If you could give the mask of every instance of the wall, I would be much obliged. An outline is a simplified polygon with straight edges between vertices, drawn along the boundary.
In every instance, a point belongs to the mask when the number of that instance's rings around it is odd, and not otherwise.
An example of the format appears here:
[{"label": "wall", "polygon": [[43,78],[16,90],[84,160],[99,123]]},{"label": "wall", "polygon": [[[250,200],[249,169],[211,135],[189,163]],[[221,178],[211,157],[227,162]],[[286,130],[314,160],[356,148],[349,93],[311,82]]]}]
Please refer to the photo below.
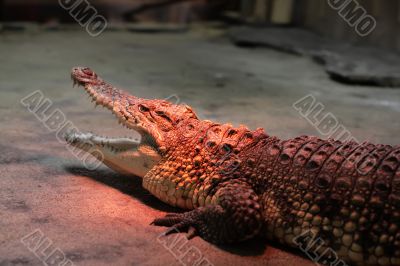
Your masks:
[{"label": "wall", "polygon": [[[92,5],[103,15],[110,21],[121,21],[127,18],[123,17],[127,11],[147,5],[153,6],[141,12],[134,17],[135,21],[149,21],[179,23],[185,23],[204,19],[206,8],[207,0],[177,1],[168,1],[173,3],[165,5],[158,5],[156,4],[166,2],[169,0],[85,0]],[[46,21],[74,22],[70,15],[60,7],[58,0],[0,0],[0,20],[11,21],[31,21],[48,22]],[[1,3],[3,3],[3,10],[1,10]],[[132,22],[131,17],[127,19]]]},{"label": "wall", "polygon": [[342,40],[348,40],[357,43],[368,43],[387,48],[392,48],[400,50],[400,4],[398,0],[358,0],[359,4],[366,9],[368,13],[376,19],[377,23],[375,30],[365,37],[360,37],[351,26],[348,25],[338,13],[338,11],[332,9],[328,4],[327,0],[297,0],[294,14],[295,24],[307,27],[323,35]]}]

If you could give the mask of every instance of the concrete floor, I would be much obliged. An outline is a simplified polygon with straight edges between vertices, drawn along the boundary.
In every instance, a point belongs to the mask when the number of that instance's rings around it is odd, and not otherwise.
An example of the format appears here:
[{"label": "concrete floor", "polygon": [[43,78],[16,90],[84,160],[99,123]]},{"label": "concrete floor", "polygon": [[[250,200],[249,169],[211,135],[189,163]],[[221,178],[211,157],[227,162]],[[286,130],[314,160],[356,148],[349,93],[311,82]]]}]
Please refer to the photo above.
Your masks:
[{"label": "concrete floor", "polygon": [[[104,167],[93,171],[87,170],[67,149],[65,143],[58,142],[55,134],[46,127],[20,104],[21,99],[35,90],[41,90],[46,98],[51,100],[53,109],[58,108],[80,129],[108,135],[131,134],[120,128],[107,110],[95,109],[81,89],[72,89],[69,73],[72,66],[82,65],[91,67],[104,78],[138,96],[160,98],[176,95],[181,101],[193,106],[202,118],[247,125],[252,128],[264,127],[268,133],[286,138],[302,134],[318,135],[316,128],[300,116],[291,104],[311,92],[325,107],[325,113],[331,112],[357,139],[390,144],[399,144],[398,130],[400,126],[400,90],[342,85],[330,80],[322,68],[309,59],[265,49],[244,49],[232,46],[220,31],[199,28],[186,33],[152,34],[137,34],[126,32],[106,32],[94,39],[81,30],[56,32],[1,33],[0,38],[0,149],[0,265],[40,265],[45,255],[31,252],[20,239],[38,229],[42,238],[51,241],[50,248],[39,251],[46,254],[57,248],[75,265],[179,265],[184,258],[181,250],[165,249],[159,236],[165,229],[148,225],[152,220],[174,209],[161,203],[142,188],[139,178],[121,176]],[[255,240],[239,245],[220,247],[209,244],[198,237],[183,245],[184,249],[195,248],[213,265],[315,265],[311,261],[261,240]]]}]

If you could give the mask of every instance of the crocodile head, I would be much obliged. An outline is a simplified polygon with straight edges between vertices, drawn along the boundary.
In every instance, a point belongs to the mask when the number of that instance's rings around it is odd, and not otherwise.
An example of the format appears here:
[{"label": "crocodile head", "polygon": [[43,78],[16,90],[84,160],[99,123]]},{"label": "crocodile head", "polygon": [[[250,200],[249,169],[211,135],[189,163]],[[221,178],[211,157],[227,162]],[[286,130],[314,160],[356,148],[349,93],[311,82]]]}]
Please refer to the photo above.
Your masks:
[{"label": "crocodile head", "polygon": [[103,80],[94,72],[91,69],[83,67],[73,67],[71,76],[74,83],[83,86],[86,91],[91,97],[95,104],[108,108],[114,114],[121,124],[129,129],[139,132],[141,136],[140,144],[133,137],[134,133],[131,138],[114,138],[100,137],[90,133],[83,133],[71,132],[66,134],[66,140],[72,145],[87,152],[94,154],[102,154],[101,158],[105,164],[117,171],[134,175],[143,176],[162,158],[163,154],[169,150],[172,144],[169,136],[174,135],[174,131],[182,121],[197,120],[197,117],[189,106],[173,104],[165,100],[151,99],[144,99],[129,94],[122,90],[117,89]]}]

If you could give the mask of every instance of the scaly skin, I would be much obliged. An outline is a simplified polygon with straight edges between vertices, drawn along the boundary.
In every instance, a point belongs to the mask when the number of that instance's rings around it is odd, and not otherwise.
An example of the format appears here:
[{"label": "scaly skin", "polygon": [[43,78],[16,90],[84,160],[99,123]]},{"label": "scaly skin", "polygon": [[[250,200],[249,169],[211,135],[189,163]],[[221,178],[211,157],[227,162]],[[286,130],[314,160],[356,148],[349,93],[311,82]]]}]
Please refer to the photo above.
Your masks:
[{"label": "scaly skin", "polygon": [[[306,136],[288,140],[282,140],[268,135],[261,129],[252,131],[243,126],[236,128],[229,124],[219,124],[198,119],[190,107],[177,105],[160,100],[145,100],[130,95],[107,84],[88,68],[73,68],[72,75],[74,81],[84,86],[96,102],[112,110],[125,126],[141,132],[146,152],[140,153],[141,160],[151,162],[138,171],[137,156],[130,156],[133,149],[142,151],[143,147],[136,147],[128,141],[106,139],[89,144],[105,153],[104,162],[115,170],[143,176],[143,186],[159,199],[171,205],[186,209],[187,213],[171,214],[154,220],[153,224],[171,227],[166,233],[188,230],[189,238],[198,235],[212,243],[231,243],[246,240],[260,235],[293,247],[305,249],[316,257],[321,256],[318,262],[330,265],[400,265],[400,146],[395,146],[327,140]],[[86,134],[72,133],[66,137],[71,144],[89,152],[87,144],[83,144]]]}]

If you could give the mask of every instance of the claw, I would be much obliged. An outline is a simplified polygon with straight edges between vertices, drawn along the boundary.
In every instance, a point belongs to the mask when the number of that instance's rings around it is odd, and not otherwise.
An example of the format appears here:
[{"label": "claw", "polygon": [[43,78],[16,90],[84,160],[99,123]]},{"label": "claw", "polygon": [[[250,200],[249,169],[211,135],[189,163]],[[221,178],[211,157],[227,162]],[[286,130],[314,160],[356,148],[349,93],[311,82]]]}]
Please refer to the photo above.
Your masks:
[{"label": "claw", "polygon": [[191,239],[196,236],[198,235],[197,229],[195,227],[194,221],[192,218],[188,217],[186,213],[169,213],[164,216],[165,217],[160,218],[156,218],[151,224],[151,225],[162,226],[171,227],[162,234],[165,236],[169,235],[174,233],[187,232],[187,236],[186,234],[187,239]]},{"label": "claw", "polygon": [[175,233],[180,233],[180,232],[175,226],[173,227],[172,227],[165,231],[163,235],[165,236]]},{"label": "claw", "polygon": [[193,237],[197,236],[197,231],[195,227],[191,226],[189,228],[186,236],[188,240],[192,239]]}]

